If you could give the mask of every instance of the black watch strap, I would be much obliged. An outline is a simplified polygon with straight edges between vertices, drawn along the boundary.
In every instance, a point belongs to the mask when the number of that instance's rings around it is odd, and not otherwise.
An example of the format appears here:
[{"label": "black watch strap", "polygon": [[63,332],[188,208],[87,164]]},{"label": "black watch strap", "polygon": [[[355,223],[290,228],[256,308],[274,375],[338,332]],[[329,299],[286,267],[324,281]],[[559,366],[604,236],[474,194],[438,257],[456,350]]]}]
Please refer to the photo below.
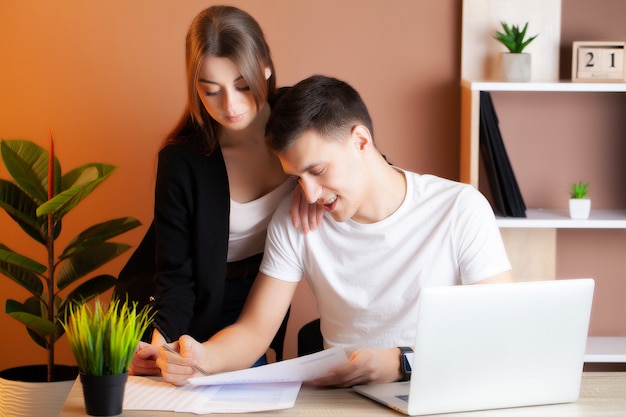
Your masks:
[{"label": "black watch strap", "polygon": [[402,381],[409,381],[411,376],[411,364],[407,356],[407,353],[413,353],[413,349],[410,347],[399,347],[401,352],[400,359],[400,368],[402,375]]}]

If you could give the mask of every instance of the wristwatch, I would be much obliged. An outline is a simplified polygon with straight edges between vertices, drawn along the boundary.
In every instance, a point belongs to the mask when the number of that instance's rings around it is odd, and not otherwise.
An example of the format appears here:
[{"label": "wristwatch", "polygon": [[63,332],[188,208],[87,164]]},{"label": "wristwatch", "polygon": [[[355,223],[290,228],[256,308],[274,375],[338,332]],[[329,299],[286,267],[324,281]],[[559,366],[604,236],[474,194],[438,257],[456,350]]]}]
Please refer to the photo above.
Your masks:
[{"label": "wristwatch", "polygon": [[399,347],[401,352],[400,359],[400,369],[403,376],[401,380],[404,381],[409,381],[411,376],[411,369],[413,349],[410,347]]}]

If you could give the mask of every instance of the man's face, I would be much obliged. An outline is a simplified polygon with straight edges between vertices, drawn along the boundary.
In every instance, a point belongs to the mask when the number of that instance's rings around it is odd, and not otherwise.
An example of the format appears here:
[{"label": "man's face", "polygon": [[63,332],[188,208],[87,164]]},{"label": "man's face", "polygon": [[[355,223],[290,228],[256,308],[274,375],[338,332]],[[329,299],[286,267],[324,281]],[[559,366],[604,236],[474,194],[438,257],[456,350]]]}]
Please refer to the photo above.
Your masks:
[{"label": "man's face", "polygon": [[344,140],[324,139],[314,132],[306,131],[285,151],[278,155],[285,173],[293,176],[300,184],[309,203],[316,203],[322,205],[336,221],[341,222],[351,218],[358,221],[358,211],[363,200],[366,180],[363,159],[363,151],[357,136],[352,133],[346,134]]}]

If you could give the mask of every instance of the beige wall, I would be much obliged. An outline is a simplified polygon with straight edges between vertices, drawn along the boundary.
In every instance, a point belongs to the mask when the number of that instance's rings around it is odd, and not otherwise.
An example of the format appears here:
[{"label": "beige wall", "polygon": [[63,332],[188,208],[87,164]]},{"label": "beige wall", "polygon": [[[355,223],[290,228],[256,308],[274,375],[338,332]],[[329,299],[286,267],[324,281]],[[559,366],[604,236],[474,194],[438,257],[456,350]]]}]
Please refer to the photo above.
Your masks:
[{"label": "beige wall", "polygon": [[[62,244],[85,227],[98,221],[124,215],[136,216],[147,225],[151,218],[155,154],[161,139],[181,115],[184,103],[183,44],[187,26],[198,11],[217,2],[204,0],[104,0],[51,2],[47,0],[1,0],[0,5],[0,138],[28,138],[45,146],[50,126],[56,138],[56,151],[66,171],[82,163],[98,161],[120,165],[118,172],[66,218]],[[435,174],[454,179],[458,178],[460,15],[460,0],[319,0],[313,1],[269,0],[228,1],[249,11],[261,24],[272,48],[279,85],[289,85],[311,74],[320,73],[346,79],[361,92],[373,115],[378,145],[391,161],[408,169]],[[0,368],[45,361],[45,352],[31,342],[21,325],[3,313],[6,297],[22,300],[27,296],[18,285],[0,277],[0,326],[5,337],[0,346]],[[577,37],[592,36],[603,21],[588,20],[598,10],[593,1],[565,0],[562,27],[577,33],[562,35],[566,48]],[[595,276],[617,281],[616,273],[625,261],[617,253],[599,260],[578,255],[574,268],[565,252],[563,274]],[[3,211],[0,215],[0,241],[23,253],[37,251]],[[294,355],[293,330],[316,314],[312,298],[304,287],[295,303],[287,356]],[[620,322],[610,315],[593,322],[599,330],[626,333],[623,307]],[[613,20],[626,14],[621,1],[602,1],[611,9],[606,17]],[[73,363],[64,338],[57,346],[59,363]],[[137,246],[146,226],[119,239]],[[129,254],[109,265],[106,271],[116,275]],[[624,250],[624,239],[622,232],[606,232]],[[605,296],[614,307],[620,292],[610,291]],[[577,254],[581,245],[571,245],[566,249]],[[559,114],[566,124],[570,116],[565,110]],[[624,134],[623,124],[611,127]],[[7,178],[4,168],[0,166],[0,176]],[[626,288],[621,287],[622,301]]]}]

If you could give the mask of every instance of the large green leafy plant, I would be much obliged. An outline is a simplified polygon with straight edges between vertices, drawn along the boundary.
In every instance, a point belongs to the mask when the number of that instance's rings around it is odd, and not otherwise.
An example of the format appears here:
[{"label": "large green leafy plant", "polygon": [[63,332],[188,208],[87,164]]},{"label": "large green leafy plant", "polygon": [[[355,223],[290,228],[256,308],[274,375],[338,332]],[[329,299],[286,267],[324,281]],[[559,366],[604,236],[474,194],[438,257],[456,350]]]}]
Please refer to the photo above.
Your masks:
[{"label": "large green leafy plant", "polygon": [[[54,155],[53,141],[50,137],[50,152],[28,140],[0,140],[0,151],[4,164],[13,180],[0,179],[0,205],[28,236],[45,248],[46,258],[41,261],[33,260],[30,255],[18,253],[0,241],[0,273],[22,286],[31,294],[23,303],[8,298],[5,312],[25,325],[30,336],[35,342],[47,350],[48,381],[54,380],[54,343],[65,333],[60,320],[66,317],[73,302],[81,302],[91,299],[113,287],[116,281],[115,277],[106,274],[96,275],[86,280],[86,276],[130,248],[127,244],[113,242],[109,240],[140,225],[139,221],[130,217],[118,218],[91,226],[72,239],[57,256],[55,242],[61,233],[63,218],[116,170],[115,166],[97,163],[86,164],[70,171],[63,175],[60,163]],[[2,233],[3,240],[8,236]]]}]

